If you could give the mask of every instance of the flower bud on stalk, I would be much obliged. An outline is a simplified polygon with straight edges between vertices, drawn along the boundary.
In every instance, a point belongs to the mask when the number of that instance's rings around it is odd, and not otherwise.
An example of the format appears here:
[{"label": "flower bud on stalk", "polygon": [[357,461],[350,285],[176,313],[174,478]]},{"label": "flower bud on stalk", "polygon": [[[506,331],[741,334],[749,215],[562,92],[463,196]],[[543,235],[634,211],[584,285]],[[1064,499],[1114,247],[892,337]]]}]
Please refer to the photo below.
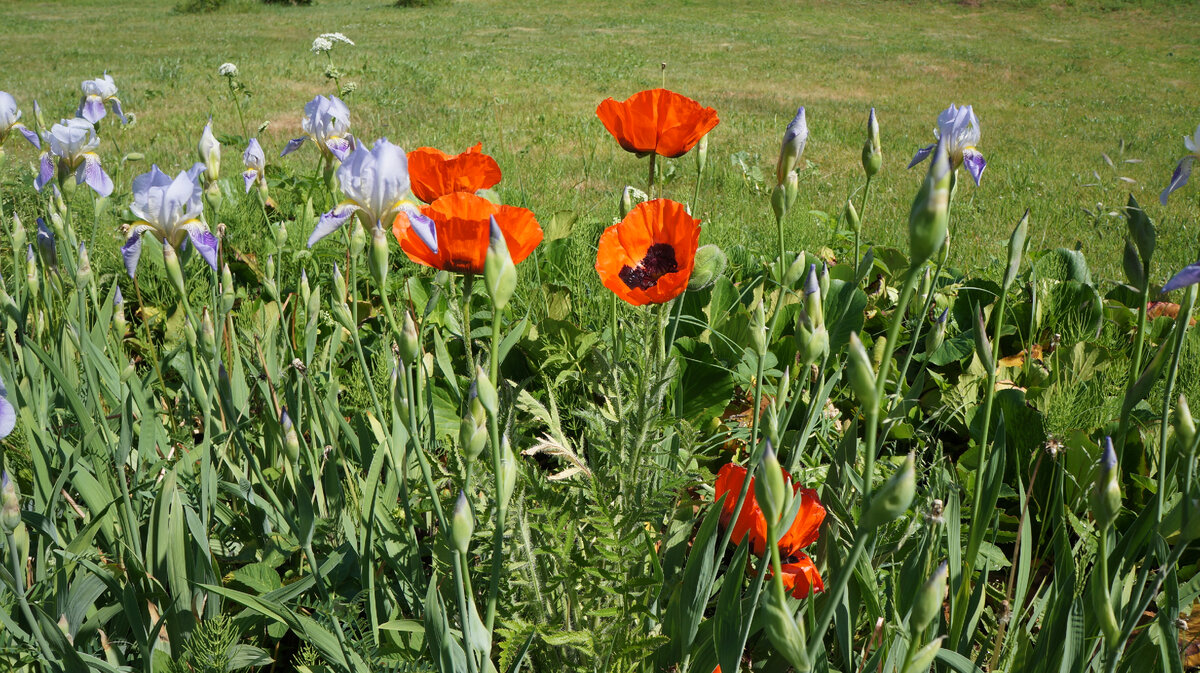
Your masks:
[{"label": "flower bud on stalk", "polygon": [[881,145],[878,125],[875,112],[875,108],[871,108],[867,126],[867,138],[864,144],[862,154],[862,163],[866,176],[870,178],[877,174],[881,167],[882,162]]},{"label": "flower bud on stalk", "polygon": [[206,206],[214,213],[219,212],[223,199],[219,183],[215,181],[211,181],[204,189],[203,198]]},{"label": "flower bud on stalk", "polygon": [[977,355],[984,367],[986,372],[990,373],[994,372],[996,367],[993,355],[991,344],[986,332],[986,324],[981,310],[976,305],[975,310],[975,327],[974,336],[976,351]]},{"label": "flower bud on stalk", "polygon": [[873,528],[883,525],[903,515],[911,503],[915,493],[915,457],[910,453],[900,468],[875,494],[862,517],[861,525]]},{"label": "flower bud on stalk", "polygon": [[706,167],[708,152],[708,135],[707,133],[701,137],[696,146],[695,159],[696,157],[697,175],[702,176]]},{"label": "flower bud on stalk", "polygon": [[1196,437],[1196,426],[1185,396],[1180,394],[1172,418],[1175,432],[1180,448],[1185,451],[1189,451]]},{"label": "flower bud on stalk", "polygon": [[822,261],[822,267],[818,277],[818,282],[822,298],[829,296],[829,291],[831,280],[828,263]]},{"label": "flower bud on stalk", "polygon": [[874,341],[871,357],[872,366],[876,371],[881,367],[887,348],[887,336],[881,335]]},{"label": "flower bud on stalk", "polygon": [[300,447],[298,435],[291,419],[285,407],[281,412],[280,421],[283,434],[283,446],[287,457],[291,464],[296,465],[299,459]]},{"label": "flower bud on stalk", "polygon": [[475,387],[477,398],[487,412],[494,417],[498,411],[498,398],[496,389],[493,383],[489,378],[486,371],[482,367],[478,366],[476,368]]},{"label": "flower bud on stalk", "polygon": [[218,306],[221,314],[226,315],[231,311],[235,302],[235,297],[233,281],[231,271],[227,263],[222,266],[220,285],[220,296]]},{"label": "flower bud on stalk", "polygon": [[494,307],[497,311],[502,310],[506,307],[515,290],[517,279],[517,273],[506,243],[503,233],[493,215],[490,219],[490,228],[488,250],[485,258],[484,267],[485,284]]},{"label": "flower bud on stalk", "polygon": [[619,212],[622,219],[638,204],[647,201],[649,197],[646,193],[634,187],[627,185],[623,190],[619,205]]},{"label": "flower bud on stalk", "polygon": [[480,456],[488,441],[487,420],[485,410],[478,397],[477,384],[473,382],[470,390],[467,408],[460,422],[459,435],[460,448],[466,461],[473,461]]},{"label": "flower bud on stalk", "polygon": [[1010,237],[1008,248],[1008,259],[1006,271],[1003,280],[1002,287],[1006,292],[1011,286],[1018,274],[1024,250],[1028,230],[1029,210],[1027,209]]},{"label": "flower bud on stalk", "polygon": [[406,362],[410,363],[416,361],[420,355],[420,339],[414,322],[411,313],[406,310],[404,315],[399,346],[401,358]]},{"label": "flower bud on stalk", "polygon": [[937,351],[943,344],[947,327],[947,321],[948,309],[944,309],[936,321],[934,327],[926,336],[926,353],[931,355]]},{"label": "flower bud on stalk", "polygon": [[365,248],[367,243],[367,235],[360,219],[356,217],[354,219],[354,225],[351,230],[350,237],[350,248],[351,256],[357,258]]},{"label": "flower bud on stalk", "polygon": [[909,222],[910,252],[910,266],[915,268],[923,264],[935,255],[943,246],[947,235],[950,186],[952,173],[943,139],[939,141],[934,151],[934,157],[922,186],[911,208]]},{"label": "flower bud on stalk", "polygon": [[784,185],[785,197],[785,212],[790,212],[794,205],[798,197],[799,187],[799,176],[797,172],[793,171],[788,174],[787,179]]},{"label": "flower bud on stalk", "polygon": [[822,290],[819,277],[814,264],[811,264],[804,288],[804,309],[812,324],[816,327],[824,326],[823,301],[824,292]]},{"label": "flower bud on stalk", "polygon": [[806,260],[805,255],[801,252],[789,266],[785,272],[784,281],[785,287],[790,288],[794,286],[799,281],[805,271],[804,264]]},{"label": "flower bud on stalk", "polygon": [[517,473],[517,458],[506,435],[502,440],[501,445],[500,474],[498,497],[498,505],[502,508],[506,508],[515,489]]},{"label": "flower bud on stalk", "polygon": [[206,305],[202,310],[201,316],[200,335],[200,342],[204,353],[210,355],[216,353],[215,344],[215,330],[210,311]]},{"label": "flower bud on stalk", "polygon": [[388,262],[389,252],[387,236],[384,232],[382,225],[373,226],[371,245],[368,259],[372,276],[381,294],[386,291],[386,281],[388,270]]},{"label": "flower bud on stalk", "polygon": [[212,122],[211,117],[203,132],[202,137],[198,145],[198,153],[200,161],[205,164],[205,180],[211,184],[218,180],[221,154],[221,147],[212,130]]},{"label": "flower bud on stalk", "polygon": [[276,229],[275,238],[276,248],[282,249],[286,243],[288,238],[288,231],[286,225],[286,223],[281,221]]},{"label": "flower bud on stalk", "polygon": [[79,251],[79,259],[76,274],[76,283],[81,288],[89,286],[93,275],[90,259],[87,249],[86,244],[80,242]]},{"label": "flower bud on stalk", "polygon": [[113,304],[113,312],[112,323],[114,333],[118,340],[122,340],[128,331],[128,324],[125,316],[123,296],[118,285],[114,293]]},{"label": "flower bud on stalk", "polygon": [[946,588],[948,573],[948,563],[944,560],[918,591],[911,609],[909,620],[909,627],[914,633],[925,629],[941,610]]},{"label": "flower bud on stalk", "polygon": [[466,554],[474,529],[474,518],[464,491],[460,491],[452,516],[451,527],[451,541],[456,551],[461,554]]},{"label": "flower bud on stalk", "polygon": [[275,282],[276,272],[275,265],[273,259],[274,255],[269,255],[264,270],[264,278],[263,287],[268,298],[273,301],[279,301],[278,289]]},{"label": "flower bud on stalk", "polygon": [[31,245],[28,245],[26,259],[26,285],[28,292],[31,297],[38,294],[40,286],[40,277],[37,266],[36,255]]},{"label": "flower bud on stalk", "polygon": [[770,441],[767,441],[763,455],[758,477],[754,484],[756,501],[770,526],[775,526],[783,514],[785,502],[785,486],[782,470]]},{"label": "flower bud on stalk", "polygon": [[186,291],[181,264],[175,249],[169,242],[164,241],[162,245],[164,263],[167,273],[168,278],[181,299],[186,299]]},{"label": "flower bud on stalk", "polygon": [[752,337],[752,344],[758,357],[762,358],[765,354],[767,350],[767,327],[763,305],[764,301],[760,299],[755,306],[752,322],[750,326]]},{"label": "flower bud on stalk", "polygon": [[1102,454],[1090,498],[1093,514],[1100,529],[1106,529],[1111,526],[1121,508],[1121,495],[1118,481],[1117,458],[1112,442],[1111,437],[1105,437]]},{"label": "flower bud on stalk", "polygon": [[1140,290],[1145,286],[1146,278],[1145,280],[1144,268],[1139,257],[1136,249],[1132,240],[1128,236],[1125,240],[1122,263],[1123,269],[1130,284],[1135,288]]},{"label": "flower bud on stalk", "polygon": [[21,523],[20,503],[16,485],[12,480],[9,474],[6,470],[0,477],[0,523],[5,533],[13,533]]},{"label": "flower bud on stalk", "polygon": [[908,665],[902,673],[924,673],[929,671],[937,655],[946,636],[940,636],[924,646],[913,654]]},{"label": "flower bud on stalk", "polygon": [[20,218],[14,213],[13,216],[13,229],[12,236],[13,250],[19,250],[24,248],[27,242],[27,233]]},{"label": "flower bud on stalk", "polygon": [[844,216],[851,229],[857,234],[861,234],[861,221],[856,209],[852,201],[848,199],[844,211]]},{"label": "flower bud on stalk", "polygon": [[299,283],[300,287],[300,298],[305,307],[308,307],[311,296],[311,287],[308,280],[306,270],[302,269]]},{"label": "flower bud on stalk", "polygon": [[777,185],[782,186],[786,183],[788,174],[795,170],[805,148],[808,135],[805,112],[805,108],[800,106],[794,118],[786,127],[777,164]]},{"label": "flower bud on stalk", "polygon": [[861,406],[876,405],[876,387],[875,374],[868,355],[857,333],[852,332],[849,341],[847,359],[847,364],[851,386]]}]

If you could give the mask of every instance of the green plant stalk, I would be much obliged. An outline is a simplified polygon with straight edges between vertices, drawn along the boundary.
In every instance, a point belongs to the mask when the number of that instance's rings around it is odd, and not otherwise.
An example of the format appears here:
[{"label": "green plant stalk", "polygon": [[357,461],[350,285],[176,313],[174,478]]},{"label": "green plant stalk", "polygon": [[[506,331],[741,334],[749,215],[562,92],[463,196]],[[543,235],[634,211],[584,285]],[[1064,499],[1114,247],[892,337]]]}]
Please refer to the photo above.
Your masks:
[{"label": "green plant stalk", "polygon": [[[1156,497],[1156,522],[1161,524],[1164,505],[1164,495],[1166,488],[1168,432],[1170,425],[1170,414],[1173,389],[1177,380],[1179,364],[1185,344],[1185,340],[1196,298],[1195,287],[1186,290],[1184,300],[1176,316],[1173,348],[1166,381],[1160,418],[1160,435]],[[1184,491],[1184,497],[1188,497],[1188,492]]]},{"label": "green plant stalk", "polygon": [[461,621],[461,629],[462,643],[466,656],[468,673],[475,673],[478,669],[471,634],[470,615],[467,604],[467,590],[464,580],[467,572],[462,553],[455,549],[453,567],[457,600]]},{"label": "green plant stalk", "polygon": [[468,272],[463,275],[464,280],[460,306],[462,321],[463,343],[468,366],[468,376],[473,375],[475,364],[472,346],[472,336],[470,306],[473,289],[474,274]]},{"label": "green plant stalk", "polygon": [[854,264],[856,268],[861,257],[860,256],[860,242],[862,226],[866,210],[870,188],[872,181],[872,176],[867,175],[863,192],[861,203],[859,210],[859,226],[855,229],[854,246]]},{"label": "green plant stalk", "polygon": [[[921,310],[918,316],[919,320],[913,331],[910,345],[903,364],[898,371],[898,379],[894,394],[898,397],[910,366],[915,354],[915,346],[919,341],[936,292],[936,283],[944,267],[946,257],[940,256],[933,274],[933,280],[929,294],[925,298]],[[924,367],[928,366],[928,359],[926,359]],[[927,353],[928,357],[933,353]]]},{"label": "green plant stalk", "polygon": [[[490,576],[485,626],[490,638],[493,631],[499,592],[499,582],[503,567],[503,540],[507,511],[507,503],[505,498],[501,497],[502,482],[501,465],[501,439],[499,423],[499,409],[489,415],[489,433],[492,452],[492,459],[497,501],[493,539],[493,556]],[[499,349],[501,342],[501,310],[493,308],[489,368],[489,378],[498,391],[500,387],[499,366]]]},{"label": "green plant stalk", "polygon": [[840,602],[842,594],[846,589],[860,558],[865,550],[870,532],[860,526],[856,533],[853,546],[845,564],[840,567],[837,577],[831,590],[827,592],[814,629],[808,644],[809,660],[816,660],[821,650],[824,646],[824,636],[832,620],[835,609]]},{"label": "green plant stalk", "polygon": [[901,326],[905,317],[907,307],[915,291],[915,287],[919,277],[918,268],[914,266],[908,269],[898,302],[893,312],[887,331],[885,349],[876,377],[875,398],[871,403],[870,408],[865,411],[866,423],[865,451],[863,477],[863,503],[869,503],[872,490],[872,484],[877,445],[880,410],[889,367]]},{"label": "green plant stalk", "polygon": [[249,136],[245,122],[242,108],[239,97],[234,88],[232,77],[227,77],[227,82],[230,92],[232,100],[233,99],[243,133],[243,137],[249,139]]},{"label": "green plant stalk", "polygon": [[416,367],[421,363],[417,363],[413,366],[406,366],[402,372],[408,394],[408,411],[410,428],[409,433],[410,445],[417,457],[423,480],[429,493],[440,529],[445,531],[449,529],[449,525],[432,478],[431,470],[425,453],[419,441],[416,429],[416,398],[418,386]]},{"label": "green plant stalk", "polygon": [[24,576],[21,561],[18,557],[16,543],[12,532],[6,531],[5,536],[12,567],[15,591],[24,616],[30,627],[31,631],[35,636],[43,656],[48,663],[56,660],[33,614],[27,599],[24,584]]},{"label": "green plant stalk", "polygon": [[[1150,263],[1146,260],[1143,264],[1143,286],[1139,302],[1138,324],[1135,337],[1135,353],[1131,363],[1126,385],[1126,396],[1142,373],[1142,363],[1144,351],[1149,292]],[[1119,462],[1123,462],[1123,454],[1130,426],[1132,409],[1126,409],[1122,404],[1117,441],[1115,443],[1115,450]]]},{"label": "green plant stalk", "polygon": [[610,293],[610,326],[614,358],[611,369],[613,381],[613,387],[617,408],[617,417],[621,421],[617,423],[618,439],[620,450],[624,451],[626,439],[624,419],[624,397],[621,390],[619,373],[622,356],[623,345],[618,333],[618,296],[614,293]]},{"label": "green plant stalk", "polygon": [[656,152],[651,152],[649,158],[647,195],[653,198],[652,190],[655,184],[656,164],[657,156]]}]

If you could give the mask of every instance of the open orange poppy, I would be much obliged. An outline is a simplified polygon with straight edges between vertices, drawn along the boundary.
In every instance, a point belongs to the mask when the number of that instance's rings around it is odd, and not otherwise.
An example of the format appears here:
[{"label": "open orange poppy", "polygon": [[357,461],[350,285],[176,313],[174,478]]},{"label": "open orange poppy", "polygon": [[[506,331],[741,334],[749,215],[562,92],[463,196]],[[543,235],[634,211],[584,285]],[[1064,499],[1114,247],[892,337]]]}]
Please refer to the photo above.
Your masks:
[{"label": "open orange poppy", "polygon": [[595,112],[610,133],[624,149],[642,156],[653,152],[661,156],[675,158],[687,153],[710,131],[719,123],[716,109],[702,106],[690,98],[666,89],[653,89],[637,93],[622,102],[609,98],[601,102]]},{"label": "open orange poppy", "polygon": [[423,202],[430,203],[447,194],[458,192],[474,193],[478,190],[492,187],[501,180],[501,171],[496,161],[490,156],[482,153],[482,144],[478,143],[461,154],[449,155],[432,147],[421,147],[407,153],[409,175],[413,194]]},{"label": "open orange poppy", "polygon": [[[781,555],[786,561],[782,566],[784,587],[796,598],[805,598],[813,591],[823,591],[824,585],[812,561],[801,550],[815,542],[826,512],[815,490],[804,488],[792,483],[790,474],[783,469],[785,485],[791,485],[793,492],[801,497],[800,507],[789,529],[780,536],[778,544]],[[733,525],[731,540],[739,542],[748,535],[755,554],[761,555],[766,547],[767,535],[766,519],[756,501],[754,493],[754,478],[751,478],[748,492],[741,511]],[[725,495],[720,518],[723,525],[729,526],[746,473],[745,467],[731,463],[720,468],[715,485],[715,498]]]},{"label": "open orange poppy", "polygon": [[498,205],[473,194],[455,192],[441,197],[420,209],[420,214],[432,222],[432,231],[420,231],[413,226],[407,213],[401,212],[393,222],[393,233],[406,255],[414,262],[439,269],[461,273],[482,273],[488,248],[491,216],[495,218],[503,234],[513,262],[518,264],[531,254],[543,238],[543,232],[532,211],[514,206]]},{"label": "open orange poppy", "polygon": [[600,238],[596,268],[604,285],[622,299],[631,304],[663,303],[679,295],[686,287],[693,269],[700,231],[700,222],[689,215],[682,204],[668,199],[657,199],[637,204],[622,221],[607,228]]}]

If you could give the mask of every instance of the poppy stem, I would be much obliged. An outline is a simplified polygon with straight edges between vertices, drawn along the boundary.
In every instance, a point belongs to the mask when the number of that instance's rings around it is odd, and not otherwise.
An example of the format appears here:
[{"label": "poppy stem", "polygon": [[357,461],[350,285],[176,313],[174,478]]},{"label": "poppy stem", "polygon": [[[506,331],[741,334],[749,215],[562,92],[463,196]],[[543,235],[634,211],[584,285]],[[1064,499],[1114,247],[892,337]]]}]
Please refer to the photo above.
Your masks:
[{"label": "poppy stem", "polygon": [[648,182],[647,195],[653,198],[653,194],[652,193],[655,182],[656,164],[657,154],[651,151],[650,155],[648,175]]},{"label": "poppy stem", "polygon": [[460,304],[462,321],[462,334],[465,354],[469,365],[468,369],[472,371],[475,363],[473,355],[470,304],[473,287],[474,273],[464,273],[463,291]]}]

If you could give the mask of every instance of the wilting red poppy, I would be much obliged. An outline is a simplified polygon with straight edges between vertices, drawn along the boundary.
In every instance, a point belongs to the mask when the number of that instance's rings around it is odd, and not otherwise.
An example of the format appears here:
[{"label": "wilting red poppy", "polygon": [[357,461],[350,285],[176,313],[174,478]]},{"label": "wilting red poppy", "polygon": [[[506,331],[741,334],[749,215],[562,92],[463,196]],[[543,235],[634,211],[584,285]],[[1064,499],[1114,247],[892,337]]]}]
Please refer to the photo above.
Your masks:
[{"label": "wilting red poppy", "polygon": [[510,254],[514,263],[522,262],[543,239],[543,232],[532,211],[523,208],[494,204],[486,199],[467,193],[456,192],[444,196],[421,208],[420,212],[434,223],[436,246],[430,246],[411,225],[407,213],[401,212],[393,222],[393,233],[405,253],[414,262],[439,269],[463,273],[482,273],[489,243],[490,217],[494,216],[504,236]]},{"label": "wilting red poppy", "polygon": [[652,153],[671,158],[682,156],[692,149],[702,137],[715,127],[719,121],[717,113],[713,108],[705,107],[685,96],[665,89],[653,89],[637,93],[620,103],[610,97],[599,104],[596,113],[607,129],[624,149],[642,156]]},{"label": "wilting red poppy", "polygon": [[[789,529],[780,535],[778,546],[784,562],[781,566],[785,588],[796,598],[805,598],[813,591],[823,591],[824,585],[813,563],[802,550],[816,541],[826,512],[815,491],[792,483],[790,474],[783,469],[785,484],[791,484],[794,494],[801,496],[800,508]],[[751,478],[748,492],[737,521],[733,523],[732,541],[739,542],[749,534],[752,550],[761,556],[766,545],[767,535],[766,520],[756,501],[754,493],[754,478]],[[721,514],[721,524],[729,526],[746,473],[745,467],[730,463],[720,468],[715,485],[715,498],[726,495]]]},{"label": "wilting red poppy", "polygon": [[478,190],[492,187],[501,180],[501,171],[496,161],[490,156],[482,153],[481,143],[458,155],[449,155],[432,147],[422,147],[407,153],[409,175],[413,194],[422,201],[430,203],[447,194],[458,192],[474,193]]},{"label": "wilting red poppy", "polygon": [[657,199],[637,204],[622,221],[607,228],[601,236],[595,267],[604,285],[622,299],[631,304],[663,303],[679,295],[686,287],[693,269],[700,231],[699,221],[689,216],[682,204],[666,199]]}]

